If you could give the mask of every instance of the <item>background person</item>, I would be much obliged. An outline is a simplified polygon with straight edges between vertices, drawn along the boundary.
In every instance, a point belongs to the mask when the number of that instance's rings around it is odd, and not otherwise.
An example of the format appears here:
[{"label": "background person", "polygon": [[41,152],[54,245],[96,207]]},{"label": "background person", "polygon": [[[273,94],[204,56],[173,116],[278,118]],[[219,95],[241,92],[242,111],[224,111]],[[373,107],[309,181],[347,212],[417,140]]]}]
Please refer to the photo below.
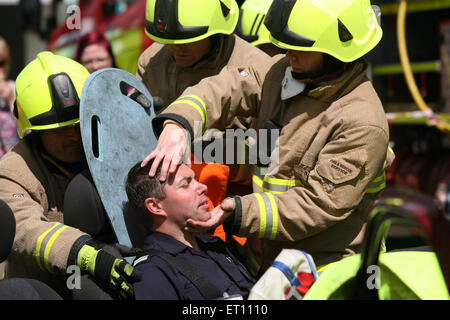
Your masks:
[{"label": "background person", "polygon": [[77,47],[75,56],[75,60],[81,63],[91,73],[104,68],[117,68],[114,56],[110,42],[105,38],[103,34],[97,31],[93,31],[80,38]]},{"label": "background person", "polygon": [[8,79],[10,68],[10,61],[11,57],[10,53],[10,49],[4,38],[0,37],[0,157],[5,153],[19,141],[19,138],[16,131],[17,129],[17,123],[12,113],[13,109],[13,105],[15,98],[15,86],[14,81]]}]

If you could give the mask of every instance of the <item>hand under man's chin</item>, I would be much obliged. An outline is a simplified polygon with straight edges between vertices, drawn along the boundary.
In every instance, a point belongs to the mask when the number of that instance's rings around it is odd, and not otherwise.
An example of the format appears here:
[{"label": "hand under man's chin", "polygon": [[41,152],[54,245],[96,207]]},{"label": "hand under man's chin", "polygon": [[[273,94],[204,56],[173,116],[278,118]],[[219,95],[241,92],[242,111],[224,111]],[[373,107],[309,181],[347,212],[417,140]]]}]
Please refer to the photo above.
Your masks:
[{"label": "hand under man's chin", "polygon": [[211,211],[206,211],[208,212],[205,212],[198,216],[198,217],[197,221],[204,222],[205,222],[211,219]]}]

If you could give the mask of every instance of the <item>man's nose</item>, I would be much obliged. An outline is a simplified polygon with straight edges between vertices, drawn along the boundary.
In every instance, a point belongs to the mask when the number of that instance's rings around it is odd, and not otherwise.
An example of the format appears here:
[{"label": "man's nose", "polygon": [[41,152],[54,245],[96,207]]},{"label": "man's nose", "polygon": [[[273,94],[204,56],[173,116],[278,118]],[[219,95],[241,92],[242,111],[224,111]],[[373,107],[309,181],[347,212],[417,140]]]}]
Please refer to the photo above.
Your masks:
[{"label": "man's nose", "polygon": [[185,50],[186,46],[185,44],[177,44],[175,45],[171,45],[173,52],[178,53],[183,52],[181,51]]},{"label": "man's nose", "polygon": [[75,141],[81,140],[81,136],[80,127],[78,126],[70,126],[67,128],[66,135],[67,139],[69,139]]},{"label": "man's nose", "polygon": [[208,188],[206,185],[201,183],[197,181],[198,187],[197,185],[197,189],[199,193],[199,194],[203,194],[207,192]]}]

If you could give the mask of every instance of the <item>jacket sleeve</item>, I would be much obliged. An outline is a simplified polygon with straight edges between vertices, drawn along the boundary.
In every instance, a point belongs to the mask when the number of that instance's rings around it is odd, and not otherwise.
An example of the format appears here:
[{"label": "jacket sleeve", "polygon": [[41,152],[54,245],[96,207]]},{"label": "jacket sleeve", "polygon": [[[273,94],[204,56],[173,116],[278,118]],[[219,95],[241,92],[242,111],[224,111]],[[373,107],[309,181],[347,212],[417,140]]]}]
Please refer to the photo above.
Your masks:
[{"label": "jacket sleeve", "polygon": [[136,76],[140,81],[144,81],[144,75],[147,63],[148,63],[148,60],[146,52],[145,51],[139,56],[137,65]]},{"label": "jacket sleeve", "polygon": [[157,136],[161,133],[164,121],[170,119],[178,122],[190,132],[192,140],[201,136],[208,129],[213,128],[219,130],[223,130],[231,124],[236,116],[247,117],[255,116],[261,99],[261,93],[264,76],[268,69],[267,65],[260,68],[248,67],[224,67],[218,75],[204,79],[195,86],[187,88],[180,97],[172,103],[158,116],[154,119],[153,124],[154,129]]},{"label": "jacket sleeve", "polygon": [[306,178],[296,177],[305,184],[296,186],[283,193],[256,193],[236,198],[236,209],[231,222],[232,232],[241,236],[265,238],[270,240],[291,241],[298,241],[316,234],[347,218],[360,203],[366,193],[377,193],[384,181],[382,178],[388,150],[388,137],[384,129],[374,126],[362,126],[341,132],[322,149],[314,166],[308,173]]},{"label": "jacket sleeve", "polygon": [[0,178],[0,199],[4,200],[10,207],[14,213],[16,221],[16,233],[13,248],[13,254],[22,256],[27,264],[31,264],[37,266],[44,271],[51,272],[65,272],[70,249],[77,239],[86,234],[77,229],[70,227],[58,222],[50,222],[48,218],[44,215],[44,209],[41,204],[34,199],[27,190],[22,187],[21,185],[6,178]]}]

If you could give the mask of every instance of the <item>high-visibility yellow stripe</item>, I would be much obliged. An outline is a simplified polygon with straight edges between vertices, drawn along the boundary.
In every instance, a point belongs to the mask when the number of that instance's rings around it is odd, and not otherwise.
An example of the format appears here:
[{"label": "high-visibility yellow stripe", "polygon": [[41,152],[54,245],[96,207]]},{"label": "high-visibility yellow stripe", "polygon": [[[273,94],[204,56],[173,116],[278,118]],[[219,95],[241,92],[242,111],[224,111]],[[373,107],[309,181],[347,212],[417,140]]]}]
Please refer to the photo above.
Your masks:
[{"label": "high-visibility yellow stripe", "polygon": [[294,187],[301,186],[303,186],[302,182],[299,180],[284,179],[272,178],[265,176],[263,180],[263,183],[262,190],[266,192],[271,192],[277,194],[281,194],[285,192]]},{"label": "high-visibility yellow stripe", "polygon": [[276,236],[278,228],[278,211],[274,196],[270,193],[266,193],[269,199],[271,205],[272,211],[272,229],[270,237],[270,240],[274,240]]},{"label": "high-visibility yellow stripe", "polygon": [[204,102],[198,97],[194,95],[186,95],[179,98],[170,104],[170,105],[183,104],[185,103],[190,105],[194,107],[200,114],[202,119],[202,129],[204,130],[206,124],[207,114],[207,110]]},{"label": "high-visibility yellow stripe", "polygon": [[174,102],[170,105],[183,104],[188,104],[194,107],[200,114],[202,118],[202,129],[203,131],[206,123],[206,118],[202,111],[198,106],[198,105],[193,102],[192,102],[188,100],[178,100]]},{"label": "high-visibility yellow stripe", "polygon": [[206,106],[202,99],[199,97],[195,95],[185,95],[179,98],[182,98],[180,99],[186,98],[190,98],[195,100],[200,103],[202,107],[205,112],[205,116],[206,114]]},{"label": "high-visibility yellow stripe", "polygon": [[254,194],[257,200],[259,206],[260,212],[260,228],[258,237],[261,238],[263,238],[266,230],[266,209],[263,198],[262,198],[261,194],[256,193]]},{"label": "high-visibility yellow stripe", "polygon": [[388,151],[395,155],[395,153],[391,147],[388,147]]},{"label": "high-visibility yellow stripe", "polygon": [[259,206],[260,212],[260,228],[258,236],[260,238],[264,238],[274,240],[276,236],[278,228],[278,222],[279,218],[278,215],[278,211],[276,203],[274,196],[270,193],[254,193],[256,198]]},{"label": "high-visibility yellow stripe", "polygon": [[366,193],[377,193],[384,189],[386,186],[386,175],[384,171],[383,174],[374,179],[370,184],[369,182],[368,188],[366,191]]},{"label": "high-visibility yellow stripe", "polygon": [[259,176],[255,175],[252,176],[252,181],[261,188],[262,188],[263,183],[263,179],[262,181]]},{"label": "high-visibility yellow stripe", "polygon": [[271,184],[281,185],[286,186],[294,187],[295,186],[303,185],[301,181],[299,180],[273,178],[269,177],[265,176],[267,177],[264,177],[264,181],[266,181]]},{"label": "high-visibility yellow stripe", "polygon": [[45,249],[44,256],[44,261],[47,268],[47,270],[52,271],[52,270],[48,262],[50,251],[54,242],[61,232],[68,228],[68,226],[63,226],[52,235],[47,244]]},{"label": "high-visibility yellow stripe", "polygon": [[[41,256],[41,247],[43,243],[43,241],[49,233],[53,231],[55,228],[59,228],[61,224],[59,223],[57,223],[54,225],[49,229],[38,237],[36,248],[36,259],[38,264],[41,269],[41,270],[46,271],[44,268],[44,265],[40,262],[45,258]],[[44,244],[45,247],[46,243],[46,241]]]}]

